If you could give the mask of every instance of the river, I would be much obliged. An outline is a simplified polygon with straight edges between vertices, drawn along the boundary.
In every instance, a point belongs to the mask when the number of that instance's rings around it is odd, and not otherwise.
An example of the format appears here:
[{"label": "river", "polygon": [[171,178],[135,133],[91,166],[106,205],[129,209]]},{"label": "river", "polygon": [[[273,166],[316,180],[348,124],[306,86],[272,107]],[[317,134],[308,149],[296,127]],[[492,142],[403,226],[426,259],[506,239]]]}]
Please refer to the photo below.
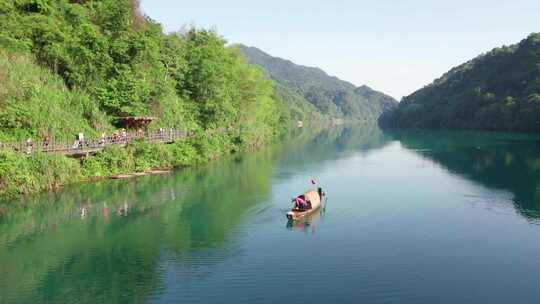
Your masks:
[{"label": "river", "polygon": [[[382,131],[375,127],[360,126],[294,134],[281,143],[256,153],[231,156],[201,167],[184,169],[165,176],[149,176],[120,181],[106,181],[67,187],[56,193],[47,193],[0,205],[0,303],[443,303],[538,303],[540,290],[537,279],[540,271],[540,136],[494,133],[427,131]],[[317,179],[329,196],[325,208],[304,222],[288,223],[285,217],[291,197],[310,187],[310,178]]]}]

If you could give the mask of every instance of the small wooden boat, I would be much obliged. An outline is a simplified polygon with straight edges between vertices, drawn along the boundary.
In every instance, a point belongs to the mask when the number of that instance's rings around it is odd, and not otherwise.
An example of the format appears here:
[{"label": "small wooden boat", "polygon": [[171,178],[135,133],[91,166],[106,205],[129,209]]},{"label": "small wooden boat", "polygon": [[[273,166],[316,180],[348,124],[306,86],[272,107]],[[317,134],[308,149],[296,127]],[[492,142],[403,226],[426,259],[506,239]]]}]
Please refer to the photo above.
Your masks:
[{"label": "small wooden boat", "polygon": [[288,212],[286,216],[290,220],[297,220],[303,218],[316,212],[321,206],[321,201],[322,191],[319,187],[319,190],[311,190],[303,194],[308,207],[303,209],[300,209],[296,206]]}]

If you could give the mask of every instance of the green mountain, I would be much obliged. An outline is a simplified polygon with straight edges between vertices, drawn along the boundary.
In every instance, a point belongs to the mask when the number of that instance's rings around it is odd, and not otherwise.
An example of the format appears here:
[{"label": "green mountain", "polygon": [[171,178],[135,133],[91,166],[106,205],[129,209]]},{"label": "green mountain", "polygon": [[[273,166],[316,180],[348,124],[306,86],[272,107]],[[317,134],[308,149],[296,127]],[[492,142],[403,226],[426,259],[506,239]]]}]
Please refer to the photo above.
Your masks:
[{"label": "green mountain", "polygon": [[514,45],[497,48],[466,63],[454,68],[429,85],[404,98],[396,109],[387,113],[381,117],[380,124],[385,127],[402,128],[473,129],[501,131],[540,132],[540,32],[531,35],[519,43]]},{"label": "green mountain", "polygon": [[239,46],[243,54],[248,58],[248,62],[262,67],[268,75],[276,84],[276,94],[290,96],[296,105],[308,109],[312,109],[311,105],[319,112],[326,116],[350,120],[368,121],[375,122],[382,113],[396,106],[398,101],[389,96],[365,86],[357,87],[350,83],[328,75],[322,69],[297,65],[287,60],[271,56],[258,49],[253,47]]}]

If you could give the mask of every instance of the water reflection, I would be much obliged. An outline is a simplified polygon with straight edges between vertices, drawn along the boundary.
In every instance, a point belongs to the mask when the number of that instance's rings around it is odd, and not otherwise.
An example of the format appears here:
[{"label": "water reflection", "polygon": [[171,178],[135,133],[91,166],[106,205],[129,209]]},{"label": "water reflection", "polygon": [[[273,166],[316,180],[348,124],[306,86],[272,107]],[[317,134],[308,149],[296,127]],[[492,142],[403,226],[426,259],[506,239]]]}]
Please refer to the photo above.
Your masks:
[{"label": "water reflection", "polygon": [[305,132],[291,136],[283,140],[278,147],[280,156],[279,163],[280,167],[287,168],[286,172],[277,172],[277,178],[286,180],[291,178],[290,172],[301,172],[309,169],[313,170],[317,167],[322,167],[329,162],[346,157],[351,154],[356,153],[365,156],[378,150],[389,144],[391,138],[380,130],[377,126],[369,125],[359,125],[336,128],[325,129],[315,132]]},{"label": "water reflection", "polygon": [[[270,150],[248,157],[239,156],[233,161],[217,162],[203,168],[186,169],[171,176],[152,176],[123,181],[108,181],[69,188],[59,192],[24,199],[24,201],[10,203],[21,207],[10,207],[0,218],[0,268],[3,274],[0,278],[0,302],[34,302],[38,301],[67,303],[72,301],[112,303],[125,302],[144,302],[151,293],[163,288],[161,262],[163,255],[182,256],[187,252],[210,248],[219,249],[213,253],[222,256],[207,263],[205,269],[213,262],[218,263],[239,249],[230,247],[238,243],[230,239],[232,229],[242,221],[245,211],[268,198],[270,186],[269,181],[276,158],[275,152]],[[191,265],[192,271],[196,271],[198,265]]]},{"label": "water reflection", "polygon": [[252,155],[239,155],[199,168],[187,169],[168,176],[153,176],[121,181],[107,181],[67,188],[57,193],[49,193],[2,205],[0,215],[0,302],[78,302],[127,303],[148,301],[168,288],[166,280],[172,264],[178,273],[174,275],[188,281],[193,278],[204,279],[227,262],[244,254],[242,239],[248,231],[241,228],[250,217],[264,218],[279,216],[278,230],[289,229],[288,238],[316,234],[321,237],[325,218],[324,209],[299,222],[286,224],[283,213],[272,213],[273,208],[265,206],[271,201],[271,184],[291,182],[295,174],[320,171],[322,167],[351,154],[369,155],[388,145],[392,139],[399,140],[402,146],[460,176],[488,187],[512,193],[517,211],[530,218],[540,218],[540,140],[533,136],[462,132],[393,131],[383,133],[377,127],[365,126],[294,133],[283,139],[283,143]]},{"label": "water reflection", "polygon": [[[517,209],[527,217],[540,217],[540,141],[530,136],[460,132],[433,132],[421,131],[383,132],[373,126],[362,125],[350,128],[337,128],[291,134],[281,143],[255,154],[237,155],[200,168],[185,169],[168,176],[152,176],[120,181],[107,181],[79,186],[10,203],[0,214],[0,302],[74,302],[127,303],[152,301],[176,286],[176,292],[169,292],[176,297],[191,286],[217,288],[224,286],[218,279],[230,279],[230,287],[250,283],[249,278],[258,277],[263,286],[283,278],[284,273],[267,281],[257,276],[262,268],[268,273],[274,271],[272,266],[284,264],[270,252],[258,252],[259,248],[246,247],[246,241],[255,230],[271,234],[277,230],[285,235],[272,235],[268,238],[316,251],[329,257],[318,271],[329,277],[351,273],[351,264],[360,273],[366,259],[355,253],[349,257],[353,262],[342,267],[340,253],[352,253],[360,247],[340,229],[353,222],[348,231],[370,231],[370,223],[377,228],[366,254],[373,250],[373,257],[392,253],[392,250],[380,250],[400,240],[395,224],[404,219],[397,216],[384,228],[375,223],[391,213],[377,213],[376,204],[348,205],[343,198],[357,199],[352,190],[362,181],[365,202],[378,196],[378,192],[392,190],[384,182],[394,168],[390,166],[362,167],[360,160],[372,156],[385,164],[394,157],[396,143],[380,155],[376,154],[396,139],[407,149],[444,168],[449,172],[481,184],[493,190],[493,197],[500,198],[500,192],[511,193]],[[344,184],[342,194],[330,193],[340,205],[331,203],[329,216],[325,217],[325,208],[302,221],[286,224],[282,206],[273,202],[289,198],[288,194],[302,192],[313,172],[335,172],[342,168],[348,179]],[[253,265],[239,263],[242,269],[222,271],[235,261],[244,259],[256,255]],[[376,265],[371,275],[384,274],[383,260],[373,259],[367,265]],[[359,275],[336,282],[335,289],[364,278]],[[398,265],[403,262],[401,257],[390,261]],[[296,277],[292,276],[281,281],[285,285]],[[282,192],[278,194],[271,188],[277,184]],[[321,240],[326,241],[327,250],[320,248]],[[378,174],[378,179],[370,180],[364,177]],[[508,196],[502,196],[500,203],[507,204]],[[381,206],[393,204],[381,199]],[[342,252],[334,250],[337,246],[344,246]],[[396,277],[388,275],[383,282]],[[371,190],[368,185],[382,187]],[[378,239],[386,232],[387,238]],[[324,226],[333,219],[333,225]]]},{"label": "water reflection", "polygon": [[321,220],[324,216],[327,208],[323,207],[320,210],[301,219],[295,221],[291,220],[287,220],[286,228],[291,231],[298,232],[309,234],[315,234],[318,230]]},{"label": "water reflection", "polygon": [[459,175],[492,189],[511,191],[516,209],[525,216],[531,218],[540,218],[540,137],[535,135],[470,132],[439,132],[416,130],[402,131],[386,131],[387,135],[399,140],[402,146],[429,160],[441,165],[451,173]]},{"label": "water reflection", "polygon": [[[56,193],[48,193],[2,204],[0,215],[0,302],[98,302],[102,303],[145,302],[151,295],[165,289],[163,259],[172,260],[190,276],[203,276],[212,268],[230,258],[241,254],[242,248],[238,239],[243,235],[235,229],[256,206],[269,199],[272,178],[278,161],[283,166],[299,171],[308,166],[320,166],[326,161],[338,158],[344,153],[384,146],[386,142],[383,135],[377,128],[334,129],[294,134],[284,139],[284,143],[252,155],[240,155],[199,168],[186,169],[169,176],[151,176],[119,181],[106,181],[66,188]],[[319,214],[304,223],[314,233],[320,218]],[[197,260],[202,251],[204,262]],[[287,179],[286,175],[277,179]]]}]

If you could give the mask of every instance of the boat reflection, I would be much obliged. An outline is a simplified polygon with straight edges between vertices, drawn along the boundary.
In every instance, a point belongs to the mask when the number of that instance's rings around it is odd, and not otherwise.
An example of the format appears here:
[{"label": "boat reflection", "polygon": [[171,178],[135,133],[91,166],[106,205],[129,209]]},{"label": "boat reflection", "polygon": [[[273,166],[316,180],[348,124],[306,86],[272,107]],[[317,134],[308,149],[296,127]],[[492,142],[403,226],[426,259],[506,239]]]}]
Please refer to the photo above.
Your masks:
[{"label": "boat reflection", "polygon": [[324,216],[326,211],[326,206],[322,206],[317,212],[313,213],[302,218],[297,220],[288,220],[286,226],[287,230],[301,232],[308,234],[315,234],[317,231],[320,224],[321,220]]}]

